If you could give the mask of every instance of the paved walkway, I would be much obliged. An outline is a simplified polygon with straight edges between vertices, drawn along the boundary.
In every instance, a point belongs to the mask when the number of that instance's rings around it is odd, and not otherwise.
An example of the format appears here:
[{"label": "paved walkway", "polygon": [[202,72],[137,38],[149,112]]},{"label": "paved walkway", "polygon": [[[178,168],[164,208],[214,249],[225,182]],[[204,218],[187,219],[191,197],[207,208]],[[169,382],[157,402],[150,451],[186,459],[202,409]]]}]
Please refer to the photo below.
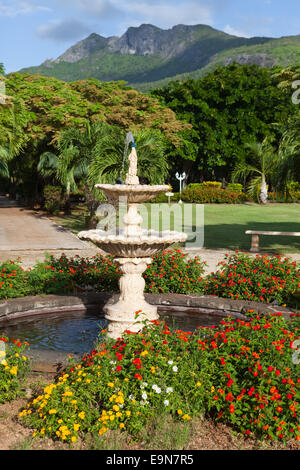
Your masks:
[{"label": "paved walkway", "polygon": [[64,228],[58,225],[43,215],[41,215],[37,212],[20,207],[13,201],[11,201],[0,195],[0,261],[8,257],[11,259],[19,256],[26,257],[29,255],[34,256],[35,252],[38,256],[42,252],[43,254],[48,251],[54,251],[59,252],[68,250],[89,250],[91,245],[81,240],[76,236]]},{"label": "paved walkway", "polygon": [[[25,209],[19,206],[14,202],[0,195],[0,263],[9,259],[14,260],[20,258],[22,266],[25,268],[32,266],[38,261],[44,261],[46,252],[56,257],[64,253],[69,257],[73,257],[76,255],[83,257],[91,257],[102,251],[90,243],[82,241],[76,236],[64,228],[57,225],[51,220],[37,212]],[[197,255],[208,264],[205,269],[206,274],[217,270],[218,263],[224,259],[226,253],[234,253],[227,250],[215,250],[200,249],[196,250],[187,250],[188,256],[191,257]],[[285,255],[293,259],[300,262],[300,254]]]}]

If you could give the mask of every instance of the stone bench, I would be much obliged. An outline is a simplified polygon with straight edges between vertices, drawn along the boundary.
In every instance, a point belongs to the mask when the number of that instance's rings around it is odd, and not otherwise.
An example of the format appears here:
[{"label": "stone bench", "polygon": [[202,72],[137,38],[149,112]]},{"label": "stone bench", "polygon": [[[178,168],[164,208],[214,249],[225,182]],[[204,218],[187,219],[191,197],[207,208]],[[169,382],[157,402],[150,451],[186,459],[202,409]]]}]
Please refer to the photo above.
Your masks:
[{"label": "stone bench", "polygon": [[259,238],[261,235],[280,236],[300,236],[300,232],[286,232],[266,231],[255,231],[249,230],[245,232],[248,235],[252,235],[251,246],[250,252],[259,252]]}]

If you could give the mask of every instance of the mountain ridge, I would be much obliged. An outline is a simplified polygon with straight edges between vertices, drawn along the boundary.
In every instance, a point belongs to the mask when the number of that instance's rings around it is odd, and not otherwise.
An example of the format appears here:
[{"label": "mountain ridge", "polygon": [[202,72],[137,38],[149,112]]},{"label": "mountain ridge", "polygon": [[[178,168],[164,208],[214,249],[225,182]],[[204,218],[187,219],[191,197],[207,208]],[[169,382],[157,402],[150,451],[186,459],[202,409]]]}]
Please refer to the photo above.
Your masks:
[{"label": "mountain ridge", "polygon": [[[222,64],[226,65],[234,61],[242,63],[257,63],[263,66],[271,66],[286,62],[284,58],[280,57],[280,53],[273,53],[271,48],[282,48],[287,40],[286,56],[291,55],[292,60],[300,60],[300,36],[285,36],[281,38],[259,37],[247,38],[235,36],[206,25],[190,25],[178,24],[169,29],[163,29],[150,24],[143,24],[137,27],[129,27],[121,37],[113,36],[106,38],[96,33],[92,33],[86,38],[78,42],[69,48],[56,59],[48,59],[39,66],[22,69],[20,73],[30,73],[56,77],[66,81],[94,78],[104,81],[126,81],[131,85],[141,89],[149,83],[165,80],[169,80],[173,77],[188,74],[201,74],[201,70],[209,69],[216,65]],[[268,43],[273,46],[268,48]]]}]

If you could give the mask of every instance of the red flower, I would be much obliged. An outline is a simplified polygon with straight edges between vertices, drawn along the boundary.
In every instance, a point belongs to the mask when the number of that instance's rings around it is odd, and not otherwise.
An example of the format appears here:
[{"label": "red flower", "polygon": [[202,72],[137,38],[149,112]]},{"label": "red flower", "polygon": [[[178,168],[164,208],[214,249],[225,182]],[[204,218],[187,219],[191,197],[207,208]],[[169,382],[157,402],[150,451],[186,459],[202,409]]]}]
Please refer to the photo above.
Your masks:
[{"label": "red flower", "polygon": [[139,374],[137,373],[133,376],[138,380],[142,380],[142,376]]},{"label": "red flower", "polygon": [[122,369],[122,367],[121,366],[117,366],[116,369],[116,371],[121,371]]},{"label": "red flower", "polygon": [[233,404],[231,404],[230,403],[229,408],[230,413],[234,413],[235,412],[235,408]]}]

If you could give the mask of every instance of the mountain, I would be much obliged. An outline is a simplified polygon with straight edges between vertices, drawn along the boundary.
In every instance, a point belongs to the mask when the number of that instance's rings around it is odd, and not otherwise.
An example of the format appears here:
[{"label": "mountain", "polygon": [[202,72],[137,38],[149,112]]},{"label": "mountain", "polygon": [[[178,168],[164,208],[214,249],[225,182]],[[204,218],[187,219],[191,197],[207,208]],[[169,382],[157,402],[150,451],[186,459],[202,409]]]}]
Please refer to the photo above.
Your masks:
[{"label": "mountain", "polygon": [[39,74],[58,78],[67,81],[79,80],[89,78],[96,78],[102,81],[112,81],[124,80],[137,89],[144,90],[164,84],[175,78],[184,78],[188,76],[199,77],[217,65],[228,64],[235,61],[241,63],[256,63],[262,66],[284,65],[300,61],[300,35],[275,39],[266,37],[245,38],[234,36],[205,25],[197,25],[191,26],[179,24],[170,29],[164,30],[150,24],[143,24],[138,27],[131,27],[120,37],[114,36],[106,38],[95,33],[71,47],[56,59],[47,60],[39,66],[22,69],[21,73]]}]

